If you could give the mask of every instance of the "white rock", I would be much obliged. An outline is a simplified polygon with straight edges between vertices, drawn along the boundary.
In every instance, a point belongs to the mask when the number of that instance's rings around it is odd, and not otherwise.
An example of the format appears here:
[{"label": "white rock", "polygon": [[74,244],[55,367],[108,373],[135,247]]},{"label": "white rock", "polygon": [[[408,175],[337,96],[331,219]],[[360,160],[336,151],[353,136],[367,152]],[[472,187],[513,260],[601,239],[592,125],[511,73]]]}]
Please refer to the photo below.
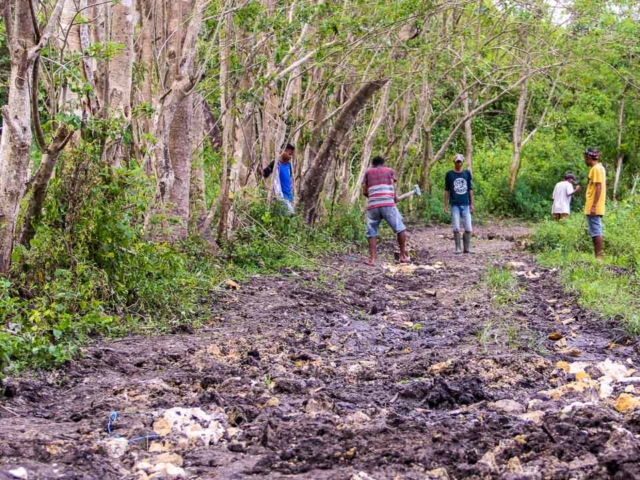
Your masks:
[{"label": "white rock", "polygon": [[125,455],[128,449],[129,443],[126,438],[108,438],[99,442],[99,444],[111,458],[120,458]]},{"label": "white rock", "polygon": [[201,441],[206,446],[216,444],[224,435],[225,429],[221,422],[199,408],[181,408],[177,407],[168,410],[163,413],[162,418],[170,428],[170,433],[182,435],[195,442]]},{"label": "white rock", "polygon": [[9,471],[8,473],[14,478],[22,480],[28,480],[28,474],[27,470],[23,467],[19,467],[17,468]]},{"label": "white rock", "polygon": [[489,403],[487,406],[489,409],[503,413],[512,415],[519,414],[523,414],[525,411],[525,407],[519,403],[513,400],[508,399],[504,399],[496,402]]}]

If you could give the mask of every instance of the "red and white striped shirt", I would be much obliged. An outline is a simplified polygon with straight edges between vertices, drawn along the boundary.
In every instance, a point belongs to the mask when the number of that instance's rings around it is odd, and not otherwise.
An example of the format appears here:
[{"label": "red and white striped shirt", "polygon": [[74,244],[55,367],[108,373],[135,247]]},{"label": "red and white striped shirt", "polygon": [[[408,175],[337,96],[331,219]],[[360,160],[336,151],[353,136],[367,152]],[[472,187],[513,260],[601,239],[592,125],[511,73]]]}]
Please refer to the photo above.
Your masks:
[{"label": "red and white striped shirt", "polygon": [[395,206],[395,189],[394,185],[396,180],[395,171],[391,168],[381,166],[369,168],[366,172],[362,183],[368,187],[368,199],[367,210],[382,207],[391,207]]}]

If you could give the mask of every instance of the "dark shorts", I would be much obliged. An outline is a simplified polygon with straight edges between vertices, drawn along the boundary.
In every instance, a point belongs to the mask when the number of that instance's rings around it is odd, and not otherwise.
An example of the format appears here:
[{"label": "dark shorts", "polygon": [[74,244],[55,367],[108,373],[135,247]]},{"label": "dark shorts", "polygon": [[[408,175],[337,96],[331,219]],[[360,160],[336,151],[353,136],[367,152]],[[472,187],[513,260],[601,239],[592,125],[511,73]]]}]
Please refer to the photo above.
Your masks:
[{"label": "dark shorts", "polygon": [[596,215],[587,215],[587,219],[589,234],[593,239],[593,237],[602,236],[603,234],[602,216]]}]

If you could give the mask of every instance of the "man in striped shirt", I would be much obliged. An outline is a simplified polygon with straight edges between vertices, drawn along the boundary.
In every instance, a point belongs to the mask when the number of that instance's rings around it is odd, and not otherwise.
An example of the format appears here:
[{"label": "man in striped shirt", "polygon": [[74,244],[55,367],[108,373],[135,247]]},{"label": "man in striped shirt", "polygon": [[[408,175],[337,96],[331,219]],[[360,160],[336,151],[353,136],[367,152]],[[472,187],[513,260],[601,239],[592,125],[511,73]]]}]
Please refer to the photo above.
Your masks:
[{"label": "man in striped shirt", "polygon": [[369,241],[369,260],[365,263],[370,266],[374,266],[377,258],[377,243],[378,229],[383,218],[397,235],[400,251],[400,263],[410,262],[406,252],[406,228],[403,223],[402,217],[396,205],[395,183],[396,179],[394,170],[384,166],[385,159],[377,155],[372,162],[372,167],[366,171],[363,181],[363,195],[368,198],[366,216],[367,227],[366,234]]}]

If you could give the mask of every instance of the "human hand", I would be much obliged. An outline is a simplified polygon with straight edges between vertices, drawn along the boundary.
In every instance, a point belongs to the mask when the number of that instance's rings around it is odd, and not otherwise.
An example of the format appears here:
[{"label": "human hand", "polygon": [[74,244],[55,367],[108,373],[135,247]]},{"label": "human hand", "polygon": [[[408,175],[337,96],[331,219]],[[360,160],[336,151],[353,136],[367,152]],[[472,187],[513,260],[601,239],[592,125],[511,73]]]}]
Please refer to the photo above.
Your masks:
[{"label": "human hand", "polygon": [[444,206],[444,212],[448,214],[449,212],[449,206],[450,205],[446,204]]},{"label": "human hand", "polygon": [[590,213],[590,215],[593,216],[597,215],[596,214],[596,209],[595,205],[591,208]]},{"label": "human hand", "polygon": [[474,204],[470,204],[470,212],[473,213],[474,213],[475,207],[474,209]]}]

